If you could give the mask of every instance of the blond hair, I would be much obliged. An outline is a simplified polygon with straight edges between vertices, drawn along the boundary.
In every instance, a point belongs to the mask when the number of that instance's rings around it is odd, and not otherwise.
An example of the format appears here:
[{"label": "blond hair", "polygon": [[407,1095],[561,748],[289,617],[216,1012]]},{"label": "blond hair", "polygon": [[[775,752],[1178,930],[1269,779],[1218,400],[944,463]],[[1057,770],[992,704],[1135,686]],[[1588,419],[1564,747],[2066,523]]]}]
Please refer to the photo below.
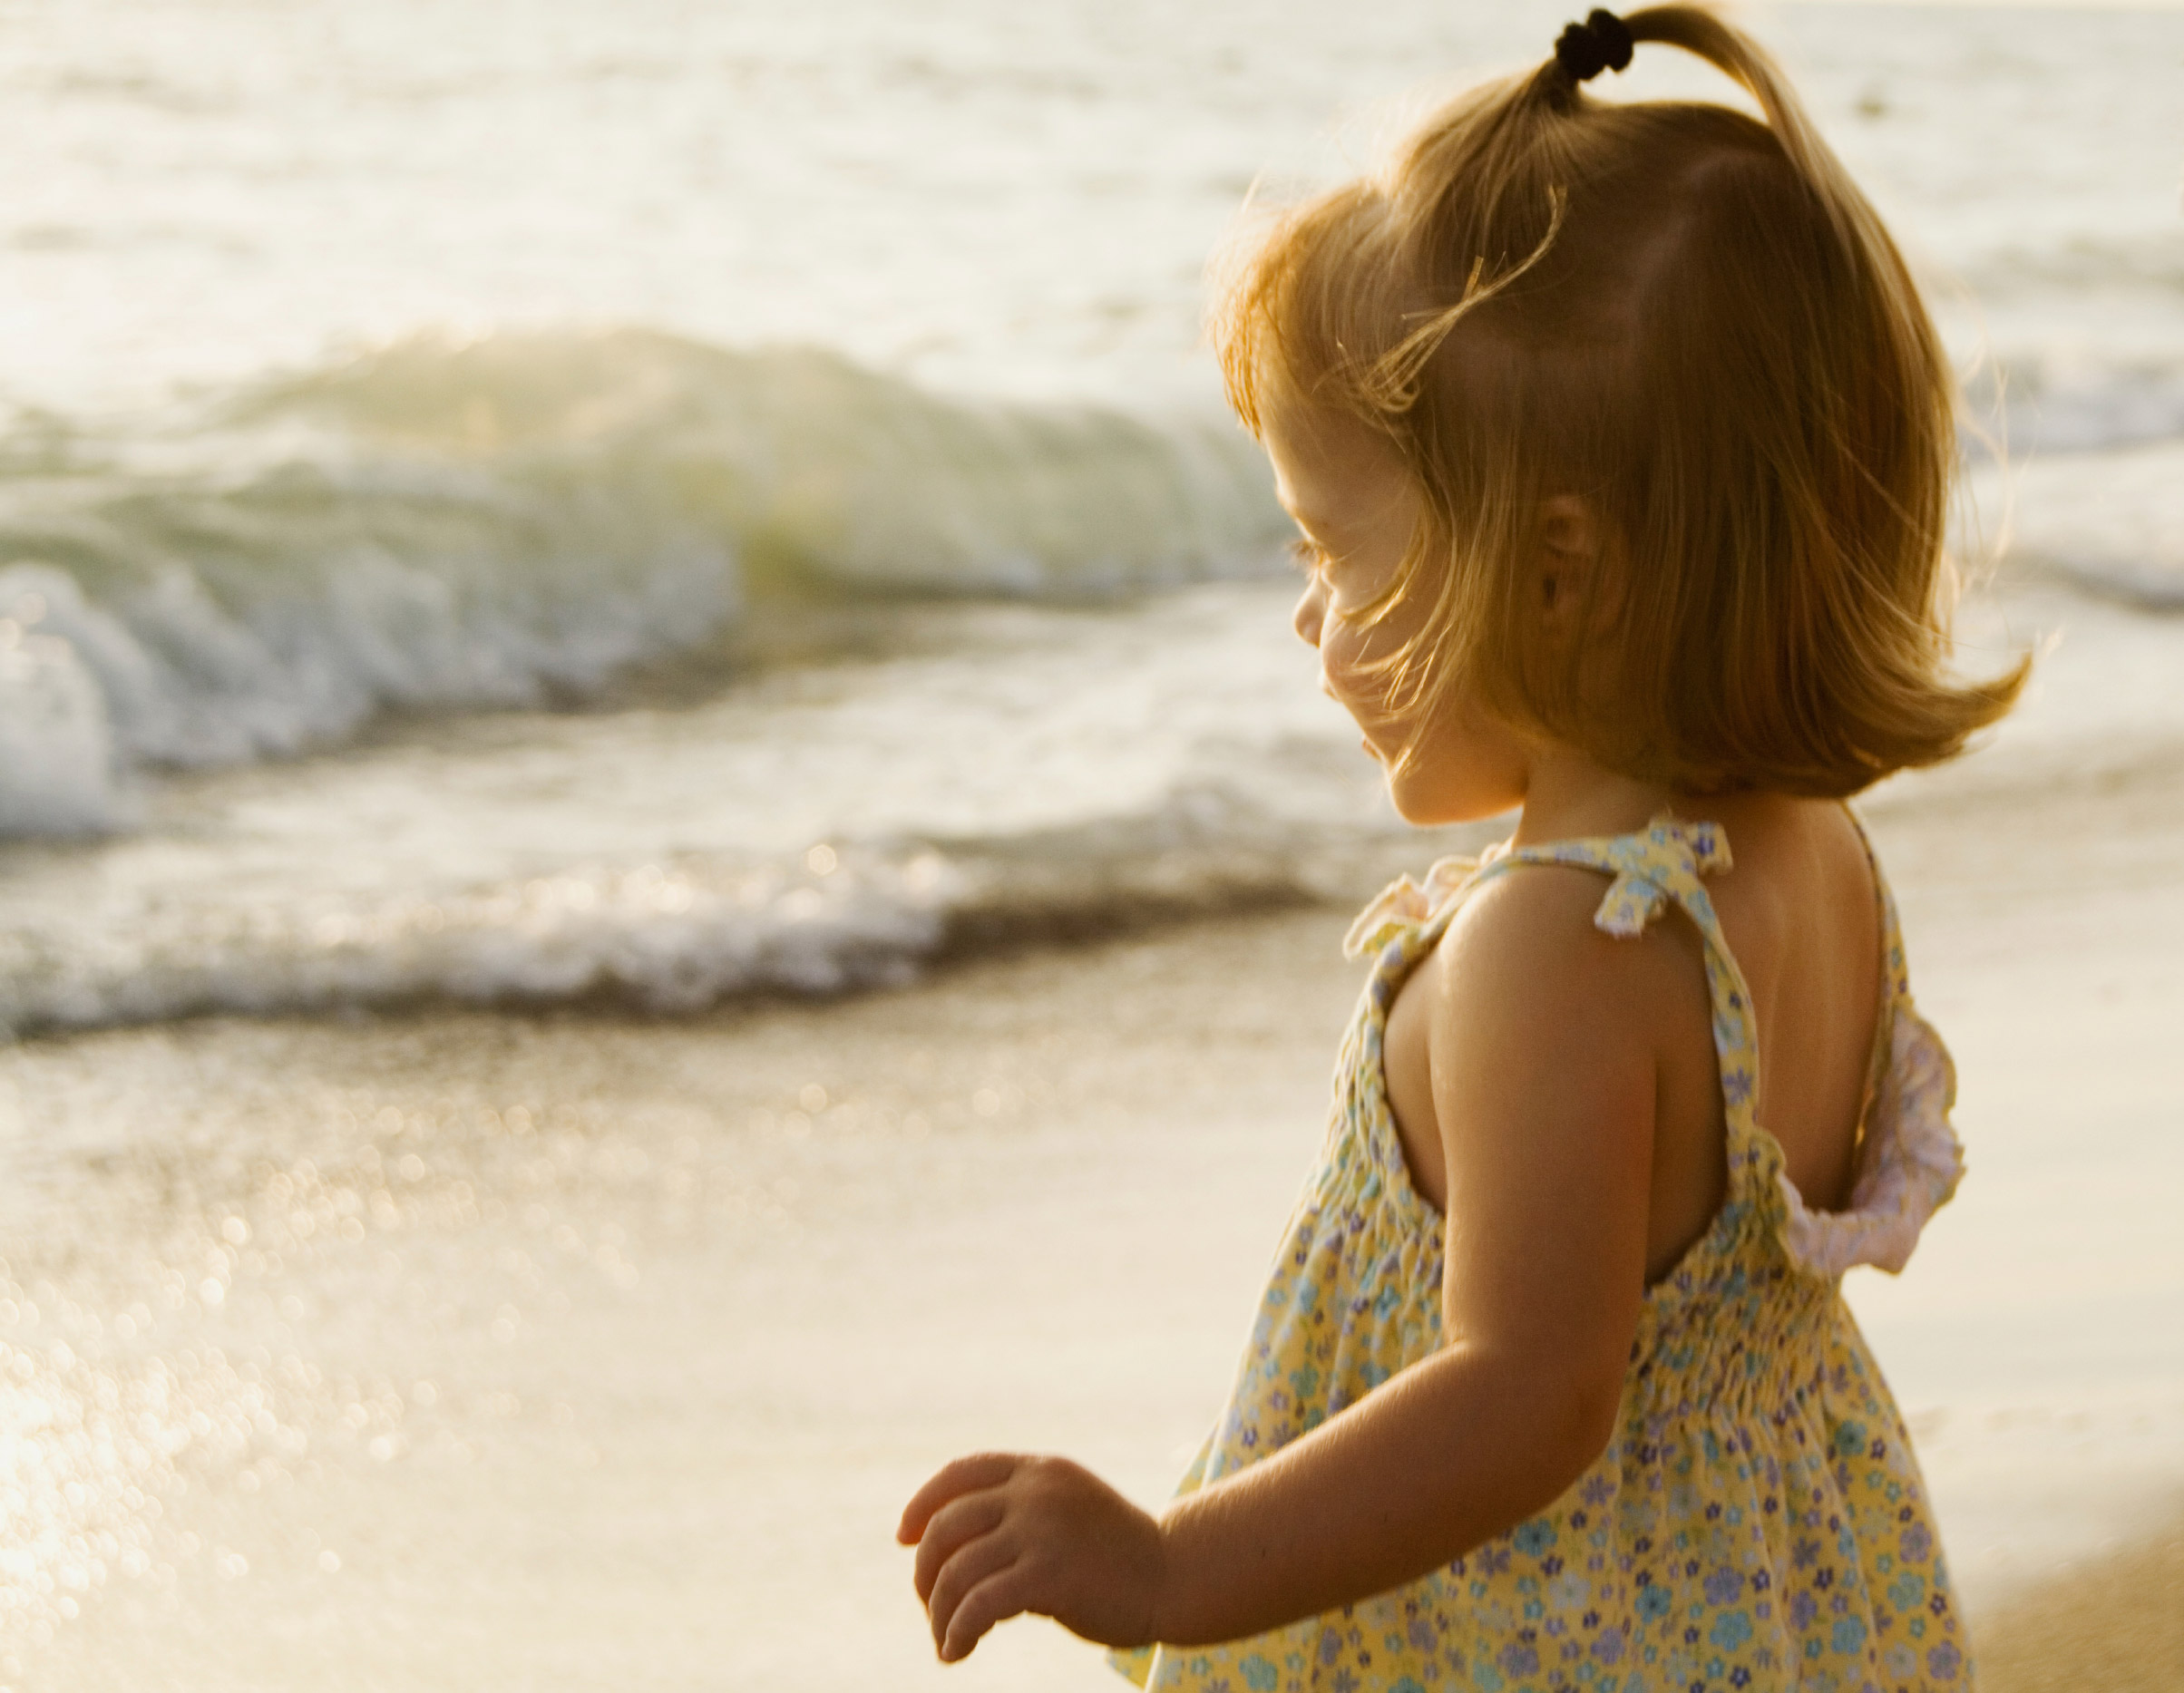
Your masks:
[{"label": "blond hair", "polygon": [[[1577,747],[1611,767],[1682,790],[1756,789],[1845,796],[1898,769],[1948,759],[2014,703],[2030,659],[1987,681],[1946,677],[1954,580],[1943,548],[1956,452],[1954,379],[1907,266],[1763,50],[1709,10],[1671,4],[1623,19],[1634,42],[1672,44],[1710,62],[1750,91],[1766,122],[1713,103],[1594,101],[1557,61],[1460,96],[1415,131],[1384,170],[1292,209],[1229,265],[1211,320],[1233,404],[1253,433],[1281,396],[1358,419],[1399,452],[1421,496],[1419,530],[1388,600],[1423,584],[1431,613],[1391,664],[1427,706],[1461,678],[1480,704],[1516,728]],[[1579,639],[1549,647],[1524,561],[1539,558],[1547,501],[1579,495],[1609,537],[1608,565],[1580,584]]]}]

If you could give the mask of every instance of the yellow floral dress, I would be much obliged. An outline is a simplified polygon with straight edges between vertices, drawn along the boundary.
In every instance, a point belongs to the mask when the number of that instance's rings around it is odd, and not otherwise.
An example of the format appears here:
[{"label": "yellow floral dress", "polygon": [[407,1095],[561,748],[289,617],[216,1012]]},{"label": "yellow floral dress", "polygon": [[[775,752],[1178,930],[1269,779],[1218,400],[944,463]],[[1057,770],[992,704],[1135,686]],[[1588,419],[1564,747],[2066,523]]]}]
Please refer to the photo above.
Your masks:
[{"label": "yellow floral dress", "polygon": [[1443,1220],[1413,1189],[1386,1101],[1381,1044],[1389,1006],[1467,896],[1528,862],[1586,866],[1612,879],[1594,921],[1609,934],[1634,936],[1673,901],[1703,934],[1727,1127],[1730,1192],[1707,1232],[1645,1297],[1613,1438],[1601,1455],[1550,1508],[1405,1587],[1262,1635],[1215,1648],[1158,1648],[1114,1655],[1116,1667],[1155,1693],[1540,1693],[1574,1688],[1605,1693],[1969,1688],[1972,1671],[1926,1493],[1898,1411],[1838,1291],[1841,1273],[1857,1262],[1900,1270],[1928,1215],[1955,1191],[1962,1156],[1948,1119],[1955,1074],[1938,1037],[1913,1009],[1893,905],[1876,871],[1887,949],[1886,997],[1851,1205],[1839,1213],[1809,1212],[1785,1175],[1782,1150],[1753,1117],[1757,1047],[1748,994],[1701,879],[1730,863],[1719,829],[1661,817],[1644,832],[1444,861],[1421,888],[1404,878],[1370,907],[1351,933],[1351,949],[1378,955],[1338,1064],[1331,1128],[1287,1229],[1226,1408],[1181,1485],[1185,1493],[1263,1459],[1438,1348]]}]

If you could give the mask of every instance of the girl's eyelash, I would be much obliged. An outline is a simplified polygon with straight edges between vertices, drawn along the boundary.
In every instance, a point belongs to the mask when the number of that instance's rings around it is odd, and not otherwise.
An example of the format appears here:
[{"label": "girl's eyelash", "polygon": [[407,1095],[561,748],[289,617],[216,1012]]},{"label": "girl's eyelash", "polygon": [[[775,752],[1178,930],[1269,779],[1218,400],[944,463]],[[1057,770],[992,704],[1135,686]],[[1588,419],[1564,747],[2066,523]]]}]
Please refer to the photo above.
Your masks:
[{"label": "girl's eyelash", "polygon": [[1327,551],[1312,540],[1302,537],[1291,541],[1288,550],[1292,560],[1302,571],[1308,575],[1318,575],[1330,561]]}]

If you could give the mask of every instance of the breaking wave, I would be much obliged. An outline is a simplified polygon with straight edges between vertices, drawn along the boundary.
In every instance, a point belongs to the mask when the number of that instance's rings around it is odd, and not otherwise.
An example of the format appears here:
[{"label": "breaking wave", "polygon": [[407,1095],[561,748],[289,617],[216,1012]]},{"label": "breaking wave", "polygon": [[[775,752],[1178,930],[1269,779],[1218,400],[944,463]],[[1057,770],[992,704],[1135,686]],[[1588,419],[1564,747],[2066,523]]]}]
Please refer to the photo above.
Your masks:
[{"label": "breaking wave", "polygon": [[903,597],[995,596],[1081,601],[1261,568],[1282,522],[1257,450],[1224,421],[945,397],[818,349],[729,350],[649,331],[503,333],[464,344],[428,336],[191,405],[158,426],[125,433],[25,416],[0,447],[0,835],[63,834],[126,825],[132,771],[231,764],[339,743],[385,711],[450,712],[586,699],[632,666],[665,660],[728,667],[752,608],[769,604],[793,627],[800,610]]}]

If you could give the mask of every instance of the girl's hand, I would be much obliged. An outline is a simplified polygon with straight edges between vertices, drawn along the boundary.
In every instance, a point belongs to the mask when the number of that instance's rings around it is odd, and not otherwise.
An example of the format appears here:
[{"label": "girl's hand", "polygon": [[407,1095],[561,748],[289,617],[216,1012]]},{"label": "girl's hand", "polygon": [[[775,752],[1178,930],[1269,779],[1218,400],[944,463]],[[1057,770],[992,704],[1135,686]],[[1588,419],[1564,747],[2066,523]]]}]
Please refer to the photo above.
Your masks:
[{"label": "girl's hand", "polygon": [[1157,1522],[1082,1467],[1061,1458],[1008,1455],[981,1455],[956,1460],[938,1472],[909,1502],[898,1529],[898,1541],[918,1546],[914,1580],[943,1663],[960,1660],[995,1623],[1026,1611],[1048,1616],[1085,1639],[1108,1646],[1132,1647],[1150,1643],[1164,1575],[1165,1548]]}]

